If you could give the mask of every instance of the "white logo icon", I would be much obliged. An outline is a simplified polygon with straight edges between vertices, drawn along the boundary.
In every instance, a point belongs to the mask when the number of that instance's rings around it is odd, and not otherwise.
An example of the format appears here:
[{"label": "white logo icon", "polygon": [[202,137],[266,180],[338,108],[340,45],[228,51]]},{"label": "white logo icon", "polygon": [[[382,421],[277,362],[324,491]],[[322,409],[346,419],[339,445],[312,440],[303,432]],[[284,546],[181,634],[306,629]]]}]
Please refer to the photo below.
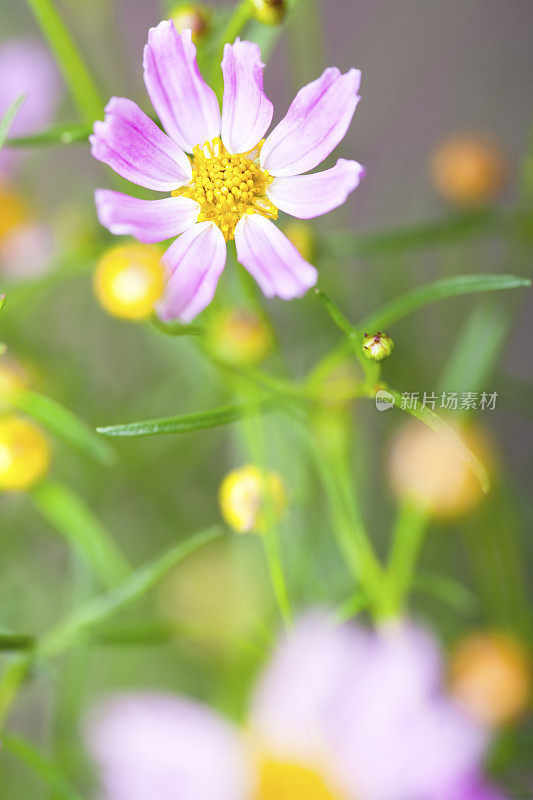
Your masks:
[{"label": "white logo icon", "polygon": [[384,390],[379,390],[376,394],[375,399],[377,411],[383,411],[387,410],[391,408],[395,405],[395,399],[393,395],[388,392]]}]

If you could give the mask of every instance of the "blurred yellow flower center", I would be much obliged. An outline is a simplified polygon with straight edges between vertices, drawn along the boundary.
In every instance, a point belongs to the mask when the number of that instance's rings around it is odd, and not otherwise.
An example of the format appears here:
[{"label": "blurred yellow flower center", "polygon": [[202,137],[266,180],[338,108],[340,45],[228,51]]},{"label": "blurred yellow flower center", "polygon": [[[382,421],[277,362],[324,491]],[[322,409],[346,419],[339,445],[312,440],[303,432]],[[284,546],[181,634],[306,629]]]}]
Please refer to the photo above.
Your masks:
[{"label": "blurred yellow flower center", "polygon": [[254,800],[344,800],[341,796],[329,786],[323,776],[318,772],[300,764],[296,763],[273,760],[266,760],[261,767],[258,787]]},{"label": "blurred yellow flower center", "polygon": [[284,487],[281,477],[275,472],[265,473],[254,465],[247,465],[229,473],[224,479],[220,487],[219,498],[222,515],[226,522],[238,532],[243,533],[252,531],[260,533],[264,532],[270,517],[277,519],[281,517],[286,505],[286,500]]},{"label": "blurred yellow flower center", "polygon": [[94,280],[95,293],[102,306],[112,315],[128,319],[144,319],[152,313],[154,303],[158,300],[163,288],[163,269],[161,265],[161,254],[158,248],[141,244],[115,246],[105,253],[98,265]]},{"label": "blurred yellow flower center", "polygon": [[48,441],[38,427],[28,420],[13,416],[8,416],[0,419],[0,489],[10,491],[24,490],[29,488],[45,475],[49,465],[50,455]]},{"label": "blurred yellow flower center", "polygon": [[212,221],[220,228],[226,240],[234,239],[236,225],[245,213],[259,213],[268,218],[277,219],[278,211],[265,195],[266,188],[273,180],[266,171],[262,171],[255,159],[260,151],[260,145],[249,153],[231,155],[224,147],[220,139],[216,138],[202,146],[198,145],[193,149],[192,168],[192,180],[188,185],[171,193],[175,196],[181,195],[191,198],[200,204],[201,209],[197,222]]},{"label": "blurred yellow flower center", "polygon": [[0,240],[5,236],[23,225],[30,217],[27,207],[22,198],[16,192],[0,179]]},{"label": "blurred yellow flower center", "polygon": [[233,364],[250,366],[259,363],[271,350],[273,343],[273,334],[267,322],[259,316],[243,309],[232,309],[222,311],[212,317],[208,324],[208,341],[211,351],[217,356]]}]

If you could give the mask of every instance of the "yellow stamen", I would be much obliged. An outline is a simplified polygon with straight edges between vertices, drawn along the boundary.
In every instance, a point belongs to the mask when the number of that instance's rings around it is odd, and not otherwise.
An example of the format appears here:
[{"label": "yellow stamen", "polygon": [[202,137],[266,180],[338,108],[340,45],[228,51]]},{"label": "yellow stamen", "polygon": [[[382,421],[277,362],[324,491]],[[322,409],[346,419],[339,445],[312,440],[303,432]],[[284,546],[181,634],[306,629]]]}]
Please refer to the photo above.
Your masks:
[{"label": "yellow stamen", "polygon": [[257,791],[253,800],[342,800],[341,795],[329,785],[327,780],[318,772],[306,766],[295,763],[276,760],[266,760],[261,766]]},{"label": "yellow stamen", "polygon": [[192,166],[192,180],[188,185],[172,192],[173,196],[181,195],[197,201],[201,208],[197,222],[212,221],[219,227],[227,241],[235,238],[235,227],[245,213],[258,213],[270,219],[277,219],[278,209],[269,201],[265,193],[273,178],[259,166],[258,157],[262,142],[251,152],[239,154],[230,154],[224,147],[219,137],[205,142],[203,146],[198,145],[193,149]]}]

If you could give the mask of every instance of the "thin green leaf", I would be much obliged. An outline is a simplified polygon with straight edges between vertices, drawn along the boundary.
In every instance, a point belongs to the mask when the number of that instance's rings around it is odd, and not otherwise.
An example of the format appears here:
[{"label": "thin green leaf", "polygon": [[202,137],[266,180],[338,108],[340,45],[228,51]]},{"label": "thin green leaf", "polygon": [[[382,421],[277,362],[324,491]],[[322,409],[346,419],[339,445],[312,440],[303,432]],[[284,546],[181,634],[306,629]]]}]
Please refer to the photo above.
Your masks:
[{"label": "thin green leaf", "polygon": [[131,423],[97,428],[97,432],[103,435],[111,437],[137,437],[167,434],[183,433],[226,425],[240,420],[247,417],[266,412],[277,406],[272,402],[266,402],[260,405],[229,405],[204,412],[199,412]]},{"label": "thin green leaf", "polygon": [[413,590],[417,591],[426,595],[432,596],[444,602],[452,608],[455,612],[459,613],[472,614],[478,607],[479,603],[474,593],[469,589],[456,581],[445,576],[434,573],[419,573],[413,580]]},{"label": "thin green leaf", "polygon": [[39,510],[49,522],[64,538],[105,584],[112,586],[117,585],[130,571],[126,559],[106,530],[80,498],[69,488],[56,482],[46,481],[40,483],[31,490],[30,494]]},{"label": "thin green leaf", "polygon": [[3,735],[2,740],[3,748],[15,756],[34,772],[42,781],[46,787],[52,790],[57,800],[84,800],[59,769],[48,759],[44,756],[31,744],[21,737],[9,735]]},{"label": "thin green leaf", "polygon": [[113,464],[117,455],[108,443],[99,438],[89,426],[70,411],[52,399],[35,392],[25,391],[17,394],[13,401],[17,408],[35,419],[51,432],[56,437],[64,441],[75,450],[105,465]]},{"label": "thin green leaf", "polygon": [[47,145],[69,145],[83,142],[87,142],[89,136],[92,132],[92,126],[85,123],[68,123],[70,124],[59,125],[51,127],[45,130],[31,135],[9,138],[6,143],[8,146],[18,148],[35,147]]},{"label": "thin green leaf", "polygon": [[86,634],[134,601],[142,597],[175,565],[192,552],[211,541],[222,533],[222,527],[217,525],[197,534],[178,544],[149,565],[142,567],[131,575],[117,588],[87,603],[76,609],[44,638],[38,650],[41,656],[49,656],[54,655],[80,640]]},{"label": "thin green leaf", "polygon": [[10,128],[19,109],[25,98],[25,95],[21,95],[14,101],[5,113],[0,121],[0,150],[1,150],[6,140]]},{"label": "thin green leaf", "polygon": [[412,416],[423,422],[452,447],[458,455],[479,481],[484,493],[488,493],[490,486],[490,480],[487,470],[477,457],[464,443],[454,429],[432,410],[427,407],[410,408],[406,406],[402,407],[402,397],[400,393],[388,386],[384,388],[394,397],[396,406]]},{"label": "thin green leaf", "polygon": [[503,274],[482,274],[478,275],[465,275],[448,278],[417,288],[402,295],[371,314],[359,323],[360,330],[371,332],[380,328],[385,328],[414,311],[428,304],[451,297],[474,293],[527,287],[531,285],[531,280],[518,276]]},{"label": "thin green leaf", "polygon": [[29,649],[34,645],[35,639],[29,635],[2,633],[0,635],[0,651],[4,651],[25,650]]},{"label": "thin green leaf", "polygon": [[319,239],[319,245],[326,254],[338,258],[394,255],[415,250],[452,244],[487,234],[493,234],[505,229],[509,222],[508,215],[504,215],[497,209],[484,209],[453,215],[446,219],[405,228],[400,228],[372,233],[357,233],[346,231],[336,231],[326,234]]},{"label": "thin green leaf", "polygon": [[474,393],[485,388],[484,384],[493,370],[511,326],[511,315],[503,309],[490,304],[476,309],[468,316],[457,337],[456,342],[449,356],[438,387],[438,392],[458,391],[463,388]]},{"label": "thin green leaf", "polygon": [[104,108],[97,88],[74,42],[60,16],[51,0],[26,0],[36,19],[53,53],[74,101],[80,112],[87,121],[92,122],[100,117]]}]

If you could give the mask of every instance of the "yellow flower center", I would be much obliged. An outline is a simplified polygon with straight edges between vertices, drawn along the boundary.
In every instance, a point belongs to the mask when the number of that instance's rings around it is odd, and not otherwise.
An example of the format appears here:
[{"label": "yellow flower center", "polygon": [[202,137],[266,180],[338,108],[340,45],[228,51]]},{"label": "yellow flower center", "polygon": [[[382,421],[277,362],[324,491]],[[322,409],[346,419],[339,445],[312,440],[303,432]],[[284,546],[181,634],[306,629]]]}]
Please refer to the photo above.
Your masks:
[{"label": "yellow flower center", "polygon": [[224,147],[218,136],[210,142],[206,141],[202,148],[199,144],[193,149],[192,164],[192,180],[188,185],[172,192],[173,196],[181,195],[197,201],[201,208],[197,221],[212,221],[219,227],[227,241],[234,238],[236,225],[245,213],[258,213],[268,218],[277,219],[278,211],[265,195],[266,189],[273,179],[268,173],[259,167],[258,158],[262,142],[251,152],[239,154],[230,154]]},{"label": "yellow flower center", "polygon": [[343,800],[340,794],[332,788],[321,774],[306,766],[297,763],[274,760],[266,760],[261,767],[258,786],[254,800]]},{"label": "yellow flower center", "polygon": [[154,304],[158,299],[163,289],[164,275],[161,263],[161,253],[157,247],[138,243],[116,246],[106,251],[100,260],[94,276],[94,289],[99,302],[110,314],[122,318],[134,320],[146,319],[152,313]]}]

